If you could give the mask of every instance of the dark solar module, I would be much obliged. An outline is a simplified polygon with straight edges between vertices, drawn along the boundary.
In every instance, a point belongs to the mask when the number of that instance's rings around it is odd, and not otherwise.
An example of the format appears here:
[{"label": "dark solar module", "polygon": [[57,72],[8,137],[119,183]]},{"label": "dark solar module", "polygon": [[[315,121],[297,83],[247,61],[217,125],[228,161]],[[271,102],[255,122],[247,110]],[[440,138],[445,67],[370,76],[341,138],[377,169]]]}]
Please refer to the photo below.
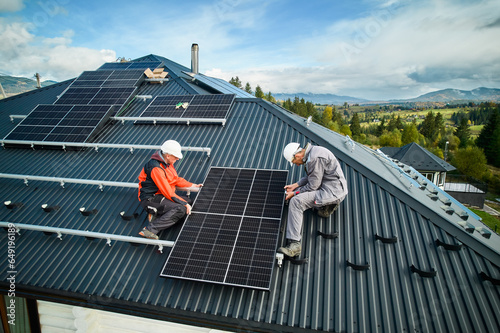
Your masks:
[{"label": "dark solar module", "polygon": [[228,95],[218,94],[216,95],[188,95],[166,96],[157,96],[144,111],[140,117],[184,118],[185,119],[226,119],[235,97],[235,95]]},{"label": "dark solar module", "polygon": [[193,206],[193,212],[187,219],[170,254],[160,275],[164,277],[170,277],[268,290],[270,286],[280,225],[284,199],[284,188],[288,171],[227,168],[212,167],[204,182],[204,186],[198,195]]}]

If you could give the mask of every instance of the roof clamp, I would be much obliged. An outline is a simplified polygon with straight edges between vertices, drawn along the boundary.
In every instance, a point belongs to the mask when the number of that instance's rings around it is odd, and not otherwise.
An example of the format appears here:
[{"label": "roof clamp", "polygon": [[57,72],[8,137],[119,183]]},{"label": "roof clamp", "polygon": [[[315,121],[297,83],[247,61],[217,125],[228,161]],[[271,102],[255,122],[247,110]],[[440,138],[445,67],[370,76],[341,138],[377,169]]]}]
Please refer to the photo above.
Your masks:
[{"label": "roof clamp", "polygon": [[62,233],[59,231],[57,231],[57,238],[62,241]]},{"label": "roof clamp", "polygon": [[132,155],[134,151],[134,148],[132,147],[130,147],[129,150]]},{"label": "roof clamp", "polygon": [[64,143],[62,146],[62,148],[66,153],[66,146]]},{"label": "roof clamp", "polygon": [[111,239],[110,238],[106,238],[107,240],[106,244],[109,246],[111,246]]},{"label": "roof clamp", "polygon": [[21,229],[17,227],[16,228],[16,233],[19,235],[21,235],[20,231]]},{"label": "roof clamp", "polygon": [[94,149],[97,153],[98,151],[98,146],[96,145]]},{"label": "roof clamp", "polygon": [[24,178],[24,183],[27,187],[29,184],[28,178]]},{"label": "roof clamp", "polygon": [[102,193],[103,191],[103,187],[104,189],[103,184],[99,184],[99,189]]},{"label": "roof clamp", "polygon": [[161,253],[163,253],[163,245],[159,244],[158,247],[158,251]]},{"label": "roof clamp", "polygon": [[206,148],[207,156],[208,157],[210,157],[211,151],[211,150],[209,147],[207,150]]},{"label": "roof clamp", "polygon": [[60,182],[60,186],[63,188],[66,188],[64,187],[65,185],[64,180],[61,180]]},{"label": "roof clamp", "polygon": [[226,121],[226,119],[222,120],[222,126],[225,127]]},{"label": "roof clamp", "polygon": [[5,142],[4,144],[3,140],[1,144],[4,149],[5,149]]},{"label": "roof clamp", "polygon": [[283,263],[284,255],[281,253],[276,253],[276,257],[278,266],[281,268]]},{"label": "roof clamp", "polygon": [[122,119],[121,122],[123,126],[125,123],[125,119]]},{"label": "roof clamp", "polygon": [[156,119],[154,119],[153,122],[154,125],[158,124],[157,123]]},{"label": "roof clamp", "polygon": [[34,144],[32,141],[31,146],[31,147],[34,151],[35,149]]}]

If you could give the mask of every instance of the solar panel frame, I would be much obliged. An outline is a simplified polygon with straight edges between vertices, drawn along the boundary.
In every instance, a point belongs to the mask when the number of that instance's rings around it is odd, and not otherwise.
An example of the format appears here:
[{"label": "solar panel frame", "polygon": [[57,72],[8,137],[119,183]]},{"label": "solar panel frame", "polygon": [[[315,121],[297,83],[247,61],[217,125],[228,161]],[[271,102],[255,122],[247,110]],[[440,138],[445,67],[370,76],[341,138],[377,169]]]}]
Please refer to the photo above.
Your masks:
[{"label": "solar panel frame", "polygon": [[[111,105],[84,105],[40,104],[31,111],[3,140],[10,140],[30,142],[38,141],[43,142],[84,142],[91,139],[99,130],[108,119],[114,107]],[[43,113],[45,116],[43,119],[38,116]]]},{"label": "solar panel frame", "polygon": [[[188,216],[159,276],[229,285],[269,291],[273,271],[284,200],[283,188],[289,171],[283,170],[276,170],[211,167],[204,182],[204,186],[199,193],[193,205],[192,214]],[[248,203],[254,195],[254,184],[262,188],[267,181],[265,198],[272,197],[281,197],[281,205],[272,205],[280,214],[261,212],[255,216],[247,212]]]},{"label": "solar panel frame", "polygon": [[[229,95],[217,94],[215,95],[184,95],[156,96],[141,114],[140,117],[176,118],[172,121],[177,121],[178,118],[189,119],[219,119],[224,120],[228,117],[230,110],[235,98],[234,94]],[[188,103],[187,108],[176,106],[180,103]],[[168,119],[162,119],[161,122],[165,121],[168,122]]]}]

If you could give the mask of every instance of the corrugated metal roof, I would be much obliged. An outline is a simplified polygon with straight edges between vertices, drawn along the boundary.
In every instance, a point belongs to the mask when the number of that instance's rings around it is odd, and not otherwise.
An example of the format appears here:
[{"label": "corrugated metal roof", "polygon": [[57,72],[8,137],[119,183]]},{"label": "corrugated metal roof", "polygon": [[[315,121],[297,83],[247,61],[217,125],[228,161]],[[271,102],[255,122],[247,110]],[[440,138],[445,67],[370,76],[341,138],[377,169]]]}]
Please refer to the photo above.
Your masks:
[{"label": "corrugated metal roof", "polygon": [[[373,151],[314,123],[307,125],[305,120],[277,106],[255,98],[236,98],[226,125],[138,125],[115,122],[105,126],[97,141],[109,143],[160,144],[166,139],[176,139],[184,146],[212,148],[210,157],[200,152],[187,152],[177,167],[179,174],[195,182],[202,182],[210,166],[289,169],[289,181],[293,182],[304,174],[301,168],[291,167],[282,157],[282,149],[290,141],[319,144],[328,147],[339,159],[348,182],[349,194],[338,210],[326,220],[308,211],[304,217],[303,255],[309,258],[309,264],[298,266],[286,261],[281,268],[275,270],[269,292],[158,277],[169,252],[159,254],[150,246],[116,242],[109,248],[104,240],[90,240],[76,236],[65,236],[62,240],[36,231],[24,231],[16,240],[17,295],[87,306],[160,319],[232,330],[273,331],[419,331],[460,331],[493,332],[500,328],[500,293],[498,287],[480,278],[481,271],[499,279],[500,237],[494,234],[487,240],[476,231],[470,234],[458,224],[462,219],[459,214],[465,208],[442,192],[437,192],[438,201],[432,200],[433,185],[420,186],[411,169],[403,169]],[[136,235],[145,224],[145,215],[138,203],[136,189],[106,188],[101,192],[96,186],[68,184],[63,188],[57,183],[31,181],[26,187],[22,180],[0,179],[0,199],[24,204],[11,210],[0,206],[0,221],[45,225],[126,235]],[[102,148],[77,151],[14,149],[0,149],[0,173],[10,173],[133,182],[153,151]],[[138,94],[177,94],[185,88],[179,81],[172,80],[162,85],[144,84]],[[123,114],[129,116],[139,115],[147,104],[136,98]],[[0,119],[5,132],[15,124],[7,123],[9,111],[0,102]],[[435,245],[436,239],[449,244],[465,244],[460,251],[449,251]],[[412,265],[423,271],[437,270],[435,278],[422,277],[410,270]],[[160,233],[162,239],[175,240],[180,226]],[[124,221],[118,214],[122,211],[140,214],[136,220]],[[339,238],[329,240],[317,235],[318,230],[325,232],[339,232]],[[58,211],[46,213],[39,207],[44,203],[61,206]],[[346,260],[359,265],[370,264],[369,270],[357,271],[347,265]],[[97,214],[85,217],[78,212],[79,207],[98,210]],[[478,227],[482,225],[471,211],[466,222]],[[397,237],[397,243],[382,243],[375,235],[388,238]],[[8,290],[5,270],[0,284],[2,292]],[[453,208],[456,212],[449,215],[442,206]],[[7,258],[7,247],[1,247],[2,255]],[[4,245],[7,234],[1,233],[0,238]]]}]

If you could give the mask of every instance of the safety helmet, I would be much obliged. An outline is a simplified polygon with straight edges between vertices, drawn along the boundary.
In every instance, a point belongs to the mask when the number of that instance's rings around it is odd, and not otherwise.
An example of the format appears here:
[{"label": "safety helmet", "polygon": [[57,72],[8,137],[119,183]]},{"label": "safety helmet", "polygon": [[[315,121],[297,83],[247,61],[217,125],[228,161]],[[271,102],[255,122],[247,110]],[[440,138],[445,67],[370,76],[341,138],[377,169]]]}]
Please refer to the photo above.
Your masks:
[{"label": "safety helmet", "polygon": [[298,143],[293,142],[286,145],[283,151],[283,155],[285,159],[289,162],[291,166],[293,165],[292,160],[293,162],[294,156],[294,155],[301,151],[300,144]]},{"label": "safety helmet", "polygon": [[174,156],[180,159],[182,159],[183,156],[181,151],[181,147],[179,143],[177,141],[173,140],[167,140],[162,144],[161,149],[162,154],[169,154]]}]

